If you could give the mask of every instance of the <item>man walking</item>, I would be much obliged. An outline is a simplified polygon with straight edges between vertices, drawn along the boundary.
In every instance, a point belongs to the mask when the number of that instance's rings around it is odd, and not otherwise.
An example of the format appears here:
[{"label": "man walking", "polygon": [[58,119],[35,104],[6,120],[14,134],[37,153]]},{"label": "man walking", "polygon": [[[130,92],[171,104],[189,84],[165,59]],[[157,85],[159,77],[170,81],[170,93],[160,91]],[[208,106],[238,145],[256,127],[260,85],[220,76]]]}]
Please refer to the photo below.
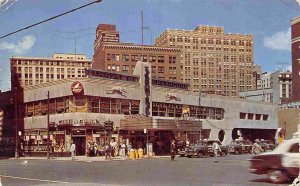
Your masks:
[{"label": "man walking", "polygon": [[75,160],[75,151],[76,147],[73,141],[71,141],[71,145],[70,150],[72,158],[72,160]]},{"label": "man walking", "polygon": [[176,151],[175,153],[176,148],[175,144],[175,140],[172,140],[171,142],[170,149],[171,161],[174,161],[175,157],[175,155]]},{"label": "man walking", "polygon": [[217,141],[216,140],[213,144],[212,149],[213,147],[214,155],[214,162],[218,162],[217,156],[218,157],[219,156],[219,152],[221,152],[220,146],[219,145]]},{"label": "man walking", "polygon": [[256,139],[254,144],[253,142],[252,149],[252,153],[254,153],[256,155],[262,152],[263,152],[263,150],[259,144],[258,145],[259,139],[257,139]]}]

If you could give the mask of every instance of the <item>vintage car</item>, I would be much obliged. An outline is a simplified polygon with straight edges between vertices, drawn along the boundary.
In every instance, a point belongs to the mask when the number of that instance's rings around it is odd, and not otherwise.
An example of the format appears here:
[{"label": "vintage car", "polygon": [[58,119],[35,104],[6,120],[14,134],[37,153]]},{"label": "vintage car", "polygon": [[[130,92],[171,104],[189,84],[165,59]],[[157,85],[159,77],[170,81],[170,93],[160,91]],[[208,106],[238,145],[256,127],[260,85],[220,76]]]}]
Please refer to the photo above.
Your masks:
[{"label": "vintage car", "polygon": [[227,155],[228,151],[228,147],[227,146],[223,146],[218,140],[210,140],[206,141],[202,141],[200,142],[196,145],[191,146],[187,147],[185,152],[187,157],[189,158],[194,157],[198,157],[213,156],[214,154],[213,148],[212,147],[213,143],[218,143],[220,147],[221,151],[220,155]]},{"label": "vintage car", "polygon": [[299,172],[300,160],[299,155],[299,144],[300,138],[296,139],[291,139],[284,142],[272,151],[263,153],[252,157],[249,161],[250,161],[250,172],[257,174],[267,174],[270,181],[274,183],[282,183],[289,180],[291,178],[297,177]]},{"label": "vintage car", "polygon": [[185,141],[178,141],[176,145],[177,147],[177,153],[180,157],[184,157],[186,154],[186,145]]},{"label": "vintage car", "polygon": [[270,140],[262,140],[257,143],[260,145],[264,152],[266,151],[270,151],[274,149],[275,148],[275,144]]},{"label": "vintage car", "polygon": [[239,140],[236,140],[232,141],[229,145],[229,153],[232,153],[238,155],[236,154],[247,153],[251,153],[252,147],[252,143],[251,141]]}]

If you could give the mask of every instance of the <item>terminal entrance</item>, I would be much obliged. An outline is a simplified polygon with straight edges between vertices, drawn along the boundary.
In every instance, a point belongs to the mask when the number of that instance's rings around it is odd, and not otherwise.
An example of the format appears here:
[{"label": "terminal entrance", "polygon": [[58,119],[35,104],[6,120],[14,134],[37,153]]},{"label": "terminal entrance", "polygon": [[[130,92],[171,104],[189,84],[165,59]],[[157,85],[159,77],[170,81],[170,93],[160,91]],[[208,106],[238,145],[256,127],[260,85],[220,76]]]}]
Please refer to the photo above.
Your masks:
[{"label": "terminal entrance", "polygon": [[76,156],[84,156],[85,154],[86,148],[85,150],[86,146],[86,138],[85,136],[83,137],[73,137],[72,139],[76,147]]}]

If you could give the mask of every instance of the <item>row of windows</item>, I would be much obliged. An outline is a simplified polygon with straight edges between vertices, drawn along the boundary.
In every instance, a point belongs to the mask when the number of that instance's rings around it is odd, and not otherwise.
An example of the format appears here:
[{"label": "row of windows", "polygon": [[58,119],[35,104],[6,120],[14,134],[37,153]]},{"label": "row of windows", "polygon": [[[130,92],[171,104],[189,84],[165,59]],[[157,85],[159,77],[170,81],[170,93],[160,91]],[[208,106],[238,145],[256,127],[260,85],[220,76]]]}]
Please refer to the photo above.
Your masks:
[{"label": "row of windows", "polygon": [[265,114],[261,114],[247,113],[240,112],[240,119],[256,120],[260,120],[267,121],[269,119],[269,115]]},{"label": "row of windows", "polygon": [[[212,44],[221,45],[226,45],[237,46],[235,45],[244,46],[248,46],[248,47],[252,46],[251,41],[237,40],[230,40],[226,39],[222,41],[221,39],[206,38],[202,38],[201,40],[200,38],[200,43],[203,44],[209,44],[214,45]],[[189,37],[185,37],[179,36],[176,38],[171,36],[169,40],[169,42],[176,42],[176,40],[177,38],[177,42],[191,43],[199,43],[197,38],[190,39]]]},{"label": "row of windows", "polygon": [[[85,96],[70,96],[68,97],[64,97],[52,99],[49,100],[49,114],[71,113],[72,112],[87,112],[98,113],[119,114],[139,114],[139,101],[137,100],[118,99],[112,98],[99,97]],[[42,115],[46,115],[48,109],[47,100],[38,101],[27,103],[23,106],[25,117],[29,117]]]},{"label": "row of windows", "polygon": [[[118,61],[129,62],[127,61],[138,62],[136,61],[140,60],[144,62],[153,62],[164,63],[165,61],[165,56],[143,55],[135,55],[121,54],[123,55],[117,54],[109,54],[109,52],[106,56],[106,60],[109,61]],[[176,56],[169,56],[169,63],[171,64],[175,64],[176,62]]]},{"label": "row of windows", "polygon": [[17,72],[22,72],[22,68],[23,68],[25,73],[32,73],[34,68],[36,73],[40,72],[43,73],[45,69],[45,72],[50,73],[48,72],[54,73],[55,69],[57,73],[64,73],[66,71],[69,73],[75,73],[77,71],[79,73],[85,73],[85,69],[83,68],[52,68],[34,67],[36,68],[32,67],[17,67],[19,68],[14,67],[14,70],[18,69],[17,70]]},{"label": "row of windows", "polygon": [[153,102],[152,107],[152,112],[153,116],[170,117],[182,117],[183,115],[200,119],[204,119],[208,118],[213,119],[220,120],[224,119],[224,109],[220,108],[209,107],[197,106],[181,105],[177,104],[163,103]]},{"label": "row of windows", "polygon": [[90,67],[91,65],[91,63],[89,62],[73,62],[57,61],[43,61],[27,60],[17,60],[17,64],[20,65],[38,65],[47,66],[45,65],[50,66],[73,66],[86,67]]}]

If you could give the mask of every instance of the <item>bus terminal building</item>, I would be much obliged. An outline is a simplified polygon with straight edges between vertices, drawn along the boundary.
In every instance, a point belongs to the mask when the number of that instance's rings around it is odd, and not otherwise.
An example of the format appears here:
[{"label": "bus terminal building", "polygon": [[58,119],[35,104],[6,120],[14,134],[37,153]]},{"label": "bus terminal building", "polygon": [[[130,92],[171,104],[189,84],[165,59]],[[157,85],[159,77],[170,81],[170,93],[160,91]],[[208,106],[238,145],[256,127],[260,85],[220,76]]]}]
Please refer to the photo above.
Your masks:
[{"label": "bus terminal building", "polygon": [[103,146],[108,138],[103,126],[105,121],[114,121],[114,132],[113,137],[118,141],[124,141],[136,148],[145,148],[146,143],[152,143],[154,152],[159,154],[157,144],[162,144],[164,152],[168,152],[169,144],[172,139],[179,140],[188,140],[195,142],[201,139],[218,139],[225,145],[229,144],[232,140],[240,138],[252,140],[260,138],[273,140],[278,126],[278,117],[276,105],[210,94],[201,94],[190,91],[188,84],[151,78],[151,74],[148,63],[137,63],[133,75],[127,75],[92,69],[86,69],[86,77],[80,78],[63,79],[26,87],[20,91],[12,91],[11,98],[7,97],[7,104],[0,104],[1,127],[6,126],[1,132],[1,143],[7,143],[17,137],[19,143],[25,143],[25,149],[32,151],[32,155],[42,156],[47,154],[47,129],[49,125],[51,143],[55,143],[55,151],[68,152],[72,141],[76,144],[76,155],[86,155],[87,142],[94,141]]}]

